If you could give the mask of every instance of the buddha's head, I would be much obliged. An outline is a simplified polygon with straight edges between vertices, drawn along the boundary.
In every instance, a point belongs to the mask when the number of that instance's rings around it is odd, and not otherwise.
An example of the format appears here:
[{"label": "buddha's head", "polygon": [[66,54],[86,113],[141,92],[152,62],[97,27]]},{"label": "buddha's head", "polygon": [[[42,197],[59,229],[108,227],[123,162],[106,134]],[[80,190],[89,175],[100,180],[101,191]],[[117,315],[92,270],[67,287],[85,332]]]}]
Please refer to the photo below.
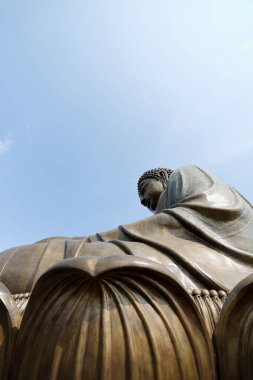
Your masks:
[{"label": "buddha's head", "polygon": [[167,182],[169,178],[173,171],[173,170],[165,168],[155,168],[157,169],[152,169],[145,172],[142,175],[139,179],[137,184],[138,192],[142,205],[148,208],[151,212],[155,212],[156,207],[160,196],[167,186]]}]

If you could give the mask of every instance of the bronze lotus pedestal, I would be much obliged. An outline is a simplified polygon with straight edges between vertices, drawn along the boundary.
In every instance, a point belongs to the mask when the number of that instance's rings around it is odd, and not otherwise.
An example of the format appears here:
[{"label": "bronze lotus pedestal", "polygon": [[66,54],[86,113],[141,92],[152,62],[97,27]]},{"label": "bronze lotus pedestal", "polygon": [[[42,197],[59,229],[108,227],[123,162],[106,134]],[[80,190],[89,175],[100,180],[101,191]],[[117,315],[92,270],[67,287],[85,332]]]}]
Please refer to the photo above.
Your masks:
[{"label": "bronze lotus pedestal", "polygon": [[232,291],[227,299],[225,291],[184,289],[170,273],[162,266],[141,258],[112,256],[104,258],[82,257],[61,261],[45,272],[38,281],[29,298],[24,294],[24,304],[16,296],[16,302],[5,286],[1,284],[0,321],[1,342],[0,351],[1,365],[0,379],[120,379],[124,380],[133,379],[204,379],[252,379],[253,331],[252,327],[253,313],[252,291],[253,287],[253,275],[246,278]]}]

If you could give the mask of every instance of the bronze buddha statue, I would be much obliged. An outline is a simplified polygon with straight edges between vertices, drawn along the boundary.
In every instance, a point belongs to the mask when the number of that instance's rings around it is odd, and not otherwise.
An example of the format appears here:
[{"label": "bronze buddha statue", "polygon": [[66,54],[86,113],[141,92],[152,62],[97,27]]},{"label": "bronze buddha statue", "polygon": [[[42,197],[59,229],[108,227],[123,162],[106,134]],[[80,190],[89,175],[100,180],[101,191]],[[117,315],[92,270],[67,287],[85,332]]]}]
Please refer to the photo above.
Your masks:
[{"label": "bronze buddha statue", "polygon": [[131,224],[120,226],[117,229],[83,238],[53,238],[45,239],[35,244],[9,249],[1,254],[0,269],[0,279],[14,294],[30,292],[41,273],[58,260],[80,256],[94,256],[131,255],[138,256],[152,260],[163,265],[174,274],[185,288],[199,288],[231,290],[238,282],[252,272],[253,266],[253,206],[231,187],[216,177],[195,166],[186,166],[175,170],[158,169],[145,172],[138,182],[138,190],[141,201],[154,215],[149,218]]},{"label": "bronze buddha statue", "polygon": [[[0,254],[0,280],[17,301],[20,294],[31,298],[26,309],[13,358],[19,362],[18,369],[8,372],[10,377],[24,379],[27,373],[33,379],[44,372],[49,379],[71,378],[61,355],[57,358],[57,345],[52,337],[49,344],[42,334],[36,349],[37,355],[42,355],[40,348],[43,342],[44,352],[48,344],[55,356],[53,367],[42,360],[40,365],[31,366],[31,356],[22,353],[22,345],[30,344],[40,329],[47,328],[53,333],[50,317],[58,319],[62,312],[64,323],[56,322],[58,334],[64,336],[68,317],[60,303],[63,298],[69,306],[73,300],[81,305],[70,290],[76,276],[78,285],[73,285],[78,294],[78,286],[84,286],[84,292],[79,295],[80,300],[84,297],[88,309],[76,310],[83,327],[84,319],[79,314],[91,309],[92,318],[87,317],[90,324],[84,335],[89,337],[89,328],[95,319],[97,324],[93,332],[98,340],[104,338],[106,352],[100,352],[96,342],[94,349],[91,341],[85,340],[86,350],[100,369],[91,369],[88,363],[80,365],[79,351],[71,345],[72,359],[67,355],[66,362],[77,371],[72,379],[105,378],[107,371],[109,378],[136,379],[168,378],[185,379],[188,364],[193,360],[196,369],[189,373],[188,379],[203,379],[207,357],[211,356],[209,374],[206,379],[215,377],[214,353],[209,337],[213,332],[228,292],[253,272],[253,206],[232,187],[200,168],[192,165],[175,170],[160,168],[146,171],[138,180],[138,191],[141,203],[153,213],[152,217],[130,224],[120,226],[114,230],[86,237],[72,238],[59,237],[45,239],[33,244],[7,250]],[[159,332],[152,341],[152,322],[156,331],[160,331],[150,315],[142,310],[143,303],[154,309],[165,324],[169,339],[165,345]],[[181,339],[186,339],[182,329],[186,329],[191,337],[202,344],[203,357],[195,352],[195,344],[191,342],[185,360],[177,346]],[[109,334],[115,345],[118,339],[121,352],[118,357],[124,372],[114,373],[111,350],[108,336],[100,337],[98,325],[104,334]],[[136,358],[129,359],[131,348],[123,348],[125,339],[132,345],[137,344],[139,350],[147,353],[146,360],[152,361],[145,373],[144,366],[140,371],[139,357],[136,350]],[[130,332],[131,328],[136,333],[144,324],[147,336],[142,343]],[[174,327],[183,333],[181,337],[169,338],[168,317]],[[189,308],[190,323],[184,313],[182,325],[172,321],[175,315],[179,317],[184,308]],[[162,365],[162,351],[170,353],[172,349],[174,354],[168,367]],[[132,312],[128,308],[133,308],[141,318],[132,323],[129,319]],[[113,337],[112,326],[114,320],[119,335]],[[196,317],[201,326],[198,338],[196,332]],[[171,308],[166,318],[166,310],[159,309],[162,304]],[[155,281],[161,281],[161,288],[148,278],[153,275]],[[172,295],[168,298],[163,295],[167,286]],[[33,325],[37,325],[32,336],[27,336]],[[171,306],[172,298],[177,300],[178,306]],[[39,296],[44,300],[39,311]],[[48,324],[44,326],[45,321],[39,318],[41,312]],[[63,278],[69,285],[65,290]],[[166,377],[169,369],[173,368],[170,376]],[[177,370],[176,361],[183,369]],[[186,300],[180,305],[180,296]],[[67,350],[65,340],[61,347]],[[115,309],[122,317],[114,315]],[[52,312],[58,307],[57,316]],[[93,300],[96,305],[94,311],[92,306]],[[156,354],[152,350],[158,347]],[[79,340],[80,346],[85,343]],[[71,327],[72,333],[75,325]]]}]

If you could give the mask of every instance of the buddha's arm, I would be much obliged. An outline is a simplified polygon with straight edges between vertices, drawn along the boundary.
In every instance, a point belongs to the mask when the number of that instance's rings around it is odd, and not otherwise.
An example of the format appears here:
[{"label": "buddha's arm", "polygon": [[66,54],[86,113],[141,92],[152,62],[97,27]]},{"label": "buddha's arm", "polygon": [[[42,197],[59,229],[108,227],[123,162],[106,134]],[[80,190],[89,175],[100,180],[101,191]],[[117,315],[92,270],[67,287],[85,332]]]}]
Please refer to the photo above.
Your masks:
[{"label": "buddha's arm", "polygon": [[94,242],[101,241],[118,240],[128,240],[126,236],[123,236],[123,235],[122,231],[117,228],[115,228],[115,229],[99,233],[93,234],[88,236],[74,237],[59,236],[46,238],[36,242],[37,243],[48,243],[54,241],[75,240],[86,240],[86,243],[90,243]]},{"label": "buddha's arm", "polygon": [[80,237],[73,237],[69,238],[71,237],[61,236],[57,236],[55,237],[51,237],[40,240],[35,243],[48,243],[54,241],[72,240],[83,240],[88,238],[84,236]]},{"label": "buddha's arm", "polygon": [[103,232],[101,233],[97,233],[93,235],[90,235],[85,242],[90,243],[98,241],[106,241],[110,240],[119,239],[119,232],[118,228],[115,228],[115,229],[108,231]]}]

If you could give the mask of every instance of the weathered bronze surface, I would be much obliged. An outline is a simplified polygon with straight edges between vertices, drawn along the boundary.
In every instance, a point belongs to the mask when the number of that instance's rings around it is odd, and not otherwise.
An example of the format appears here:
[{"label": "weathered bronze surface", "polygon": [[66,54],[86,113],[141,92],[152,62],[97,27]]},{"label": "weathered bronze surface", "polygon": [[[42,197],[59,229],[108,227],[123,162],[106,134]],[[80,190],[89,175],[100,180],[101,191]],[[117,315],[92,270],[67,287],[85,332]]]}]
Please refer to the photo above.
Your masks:
[{"label": "weathered bronze surface", "polygon": [[[210,340],[201,318],[190,297],[172,276],[163,267],[148,260],[133,257],[120,256],[116,257],[80,257],[63,261],[46,272],[36,284],[22,322],[13,363],[17,364],[12,367],[11,378],[24,379],[64,379],[68,378],[79,379],[144,379],[148,380],[159,379],[215,379],[214,355]],[[31,351],[22,349],[26,346],[33,347]]]},{"label": "weathered bronze surface", "polygon": [[20,325],[21,319],[21,315],[17,306],[16,305],[14,300],[7,288],[0,282],[0,379],[5,380],[9,379],[9,371],[13,355],[13,351],[16,338]]},{"label": "weathered bronze surface", "polygon": [[[69,238],[60,237],[45,239],[37,243],[8,250],[0,254],[0,280],[9,290],[8,296],[12,303],[12,307],[5,307],[0,316],[16,322],[24,314],[18,335],[15,354],[11,348],[16,336],[10,332],[20,327],[18,322],[1,323],[4,339],[8,344],[3,345],[0,357],[7,357],[6,365],[1,367],[5,378],[18,379],[215,379],[216,375],[212,342],[217,322],[218,326],[215,336],[215,349],[218,354],[220,379],[247,379],[253,376],[253,368],[250,361],[253,344],[249,325],[251,300],[244,301],[240,289],[253,283],[253,277],[243,280],[253,272],[253,209],[251,204],[232,188],[216,177],[195,166],[186,166],[172,172],[162,169],[153,171],[139,180],[138,189],[141,202],[155,214],[150,218],[109,231],[87,237]],[[236,361],[242,354],[230,347],[240,347],[244,347],[247,365],[243,370],[233,367],[229,378],[226,374],[226,362],[230,360]],[[237,326],[238,318],[236,313],[242,316],[244,323]],[[231,338],[231,343],[228,348],[223,343]],[[12,356],[11,372],[8,367]],[[241,281],[239,288],[232,289]],[[237,305],[234,309],[226,305]]]},{"label": "weathered bronze surface", "polygon": [[253,377],[253,274],[252,274],[243,280],[233,289],[228,298],[221,313],[215,334],[215,342],[216,346],[220,377],[223,380],[238,380],[236,379],[251,380]]}]

